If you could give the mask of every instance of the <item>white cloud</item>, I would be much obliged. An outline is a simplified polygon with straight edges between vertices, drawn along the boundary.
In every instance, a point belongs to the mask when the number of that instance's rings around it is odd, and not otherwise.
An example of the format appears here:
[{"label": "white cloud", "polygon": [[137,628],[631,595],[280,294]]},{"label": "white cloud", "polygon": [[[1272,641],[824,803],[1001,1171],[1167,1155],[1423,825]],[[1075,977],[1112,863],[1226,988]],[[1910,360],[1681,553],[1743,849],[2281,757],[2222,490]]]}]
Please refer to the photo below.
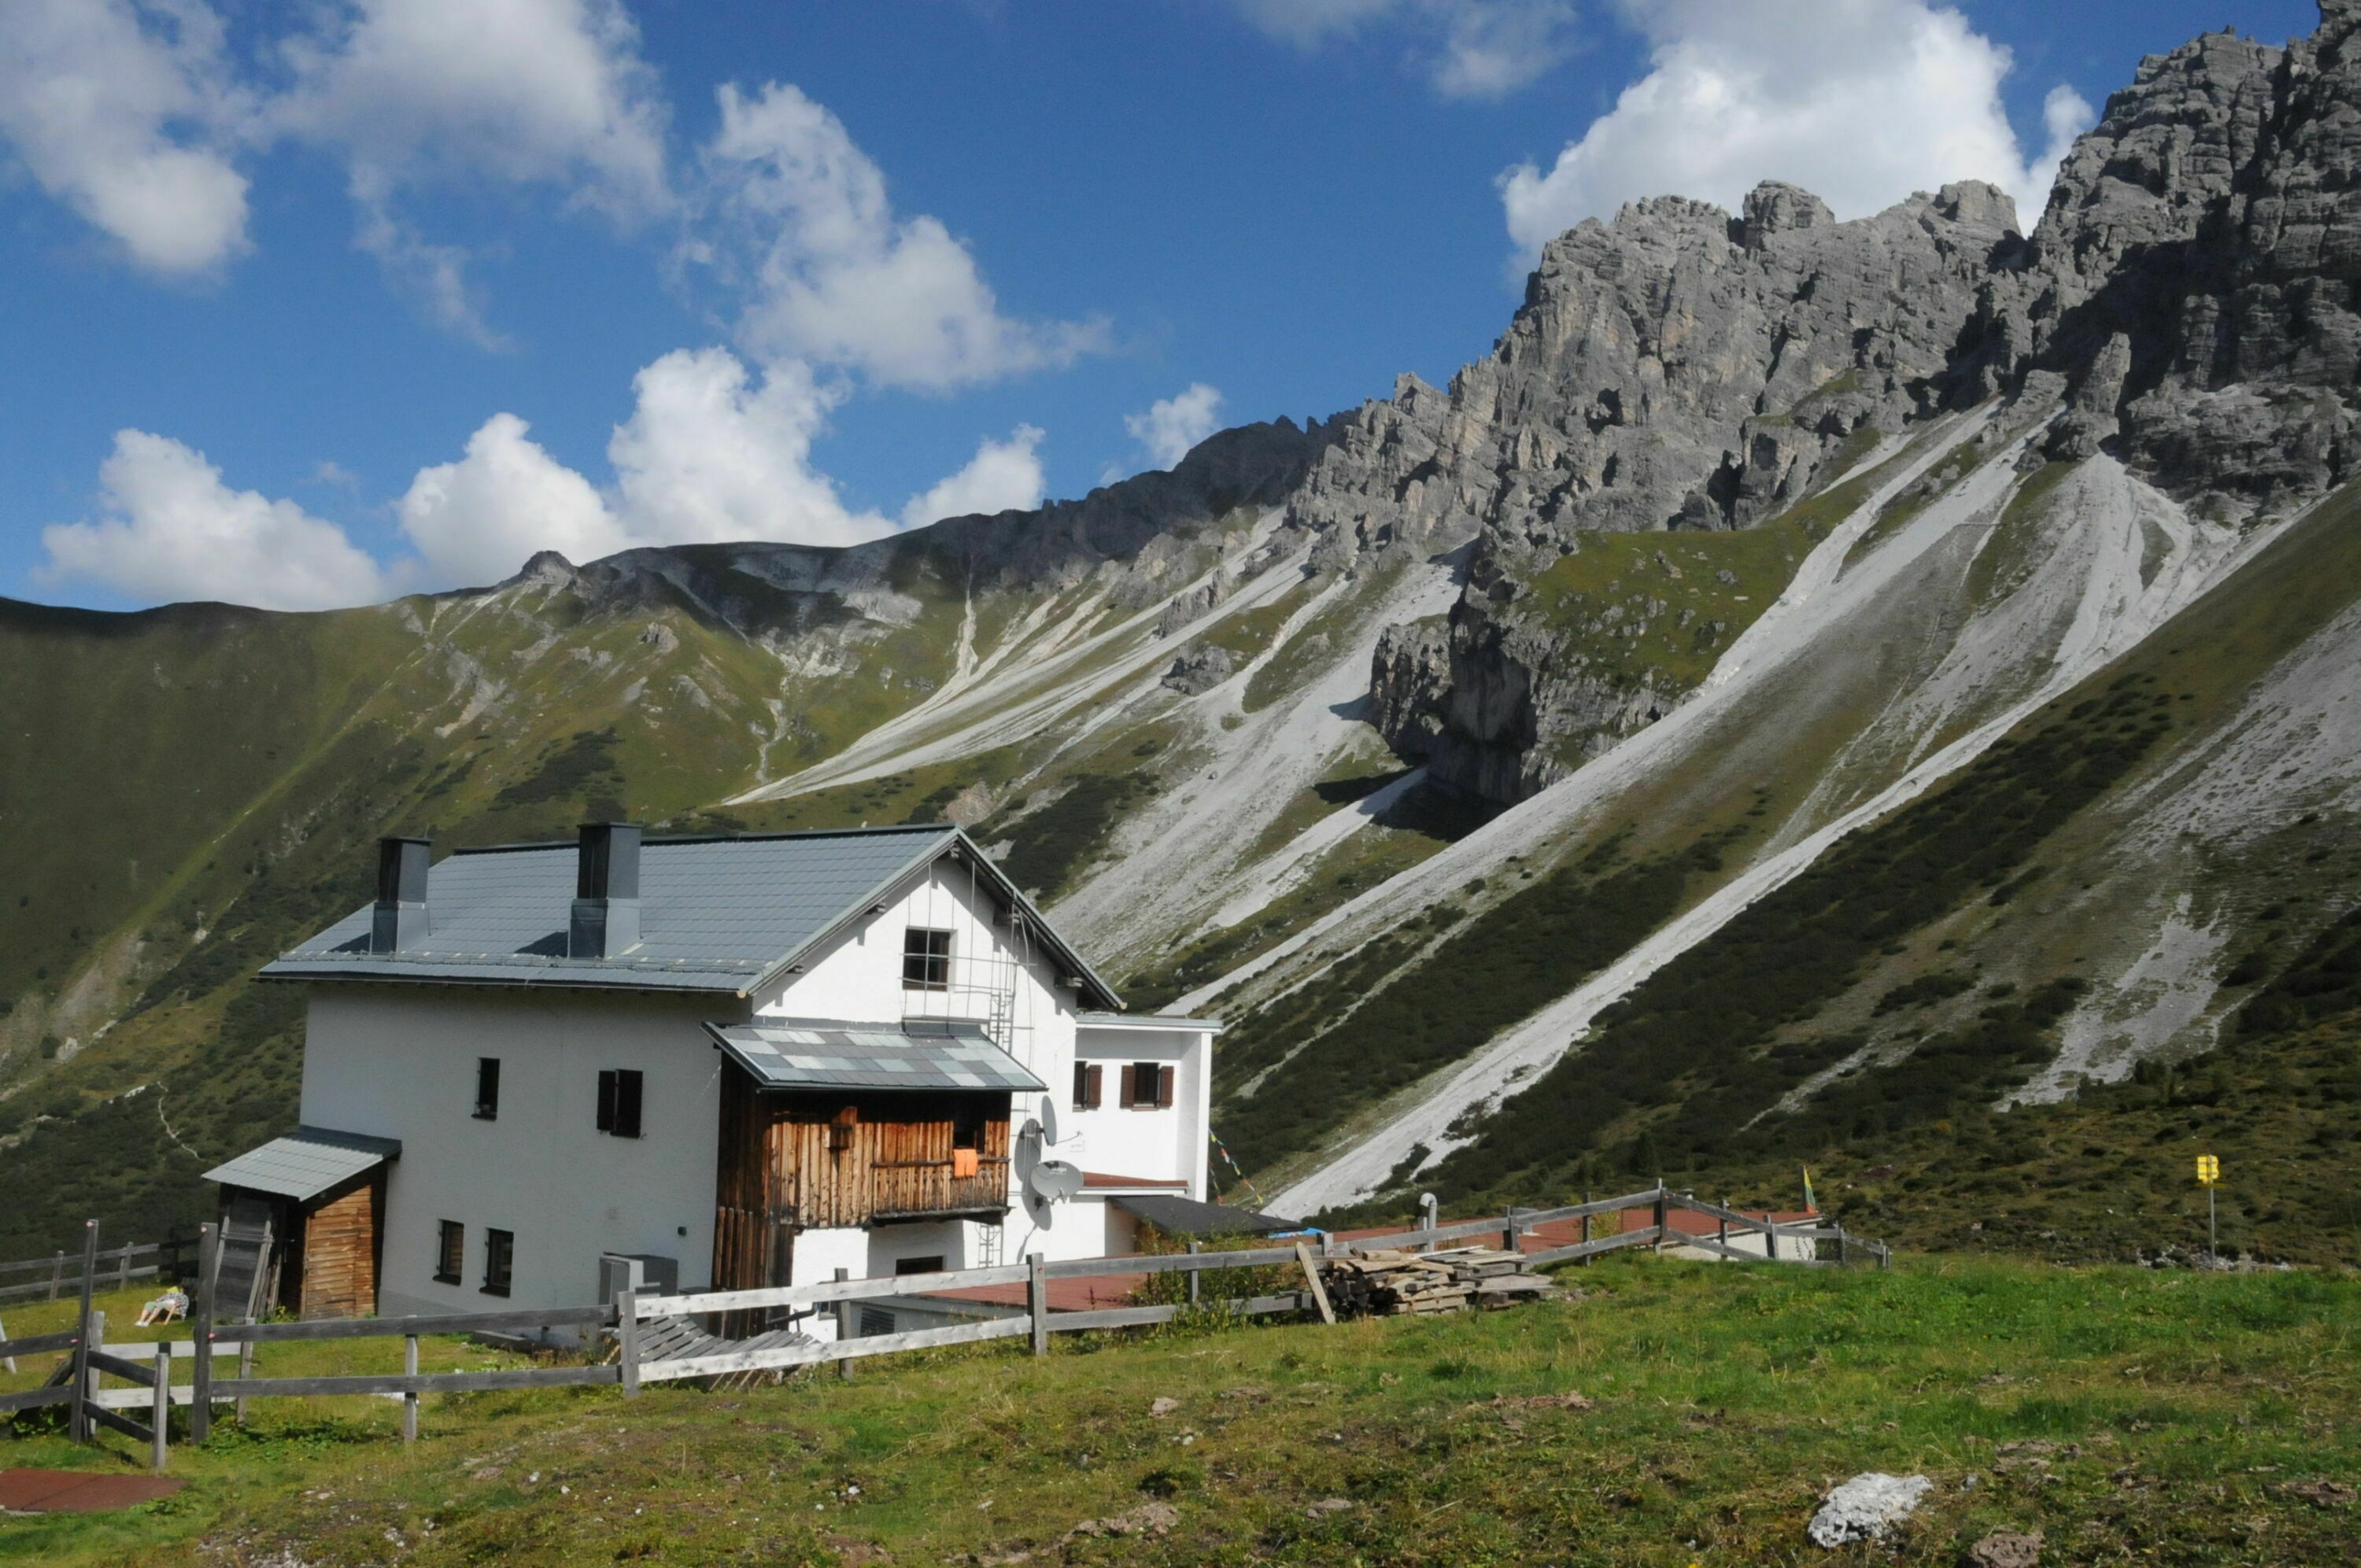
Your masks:
[{"label": "white cloud", "polygon": [[1045,434],[1038,426],[1019,425],[1005,443],[983,439],[970,462],[906,504],[902,516],[905,527],[917,527],[944,518],[1034,509],[1040,505],[1046,490],[1045,473],[1036,450]]},{"label": "white cloud", "polygon": [[857,369],[877,384],[940,390],[1042,367],[1064,365],[1104,344],[1104,326],[1095,323],[1028,323],[1004,316],[968,249],[934,216],[895,217],[881,170],[856,146],[835,115],[791,85],[772,83],[750,99],[727,84],[719,91],[722,124],[704,156],[723,243],[705,255],[738,270],[752,298],[739,323],[741,340],[764,359],[796,358]]},{"label": "white cloud", "polygon": [[345,146],[357,172],[383,187],[439,173],[569,186],[577,200],[624,218],[642,216],[668,203],[664,149],[664,109],[653,72],[638,55],[638,31],[618,0],[347,0],[317,34],[291,38],[284,46],[296,82],[273,111],[277,124],[305,139]]},{"label": "white cloud", "polygon": [[201,4],[150,0],[8,0],[0,5],[0,127],[36,181],[118,243],[137,265],[162,274],[191,274],[214,269],[247,247],[247,181],[233,166],[225,150],[247,107],[228,83],[218,20]]},{"label": "white cloud", "polygon": [[670,543],[775,539],[826,545],[845,544],[892,532],[893,523],[873,512],[852,512],[841,502],[832,480],[810,466],[810,450],[839,395],[818,385],[807,367],[789,360],[771,367],[759,388],[750,386],[747,369],[725,348],[675,351],[643,368],[634,380],[637,406],[630,421],[615,429],[607,451],[619,477],[621,510],[638,540]]},{"label": "white cloud", "polygon": [[1536,80],[1572,53],[1576,7],[1571,0],[1236,0],[1243,15],[1268,34],[1308,49],[1334,38],[1352,37],[1375,25],[1390,21],[1422,35],[1411,58],[1444,97],[1499,99]]},{"label": "white cloud", "polygon": [[1223,395],[1213,386],[1198,381],[1175,396],[1154,402],[1147,412],[1125,417],[1126,431],[1146,447],[1155,466],[1170,469],[1216,429]]},{"label": "white cloud", "polygon": [[308,610],[365,603],[386,597],[389,581],[372,558],[352,544],[338,526],[308,514],[293,503],[228,488],[204,455],[170,438],[128,429],[117,432],[113,453],[99,470],[104,514],[99,520],[48,527],[42,534],[49,561],[37,575],[46,585],[81,579],[140,600],[216,599],[275,609]]},{"label": "white cloud", "polygon": [[1782,179],[1815,192],[1842,217],[1861,216],[1952,180],[1983,178],[2011,192],[2028,222],[2039,211],[2057,157],[2091,118],[2081,98],[2052,93],[2047,115],[2049,153],[2028,168],[1998,93],[2012,63],[2009,50],[1976,33],[1958,11],[1918,0],[1627,0],[1626,12],[1652,42],[1652,69],[1544,172],[1528,163],[1504,172],[1500,184],[1510,236],[1528,262],[1548,240],[1588,216],[1610,217],[1624,202],[1664,192],[1736,205],[1761,179]]},{"label": "white cloud", "polygon": [[423,559],[431,582],[479,587],[515,573],[535,551],[554,548],[578,564],[638,543],[615,518],[594,486],[526,437],[530,425],[511,413],[496,413],[470,437],[461,460],[421,469],[396,507],[403,529]]}]

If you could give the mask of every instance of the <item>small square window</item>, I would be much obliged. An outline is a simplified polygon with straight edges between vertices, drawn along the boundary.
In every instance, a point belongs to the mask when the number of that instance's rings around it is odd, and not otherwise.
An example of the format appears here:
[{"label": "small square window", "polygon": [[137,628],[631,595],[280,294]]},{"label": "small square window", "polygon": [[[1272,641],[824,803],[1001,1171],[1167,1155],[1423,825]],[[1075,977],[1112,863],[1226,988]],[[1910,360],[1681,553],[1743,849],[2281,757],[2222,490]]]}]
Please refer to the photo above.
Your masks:
[{"label": "small square window", "polygon": [[1122,1070],[1120,1105],[1128,1109],[1168,1109],[1173,1102],[1175,1070],[1171,1066],[1149,1062],[1138,1062],[1125,1066]]},{"label": "small square window", "polygon": [[438,1248],[434,1278],[437,1282],[455,1285],[462,1282],[465,1247],[465,1226],[459,1222],[445,1220],[439,1223]]},{"label": "small square window", "polygon": [[513,1233],[505,1230],[489,1228],[486,1234],[485,1273],[482,1293],[505,1297],[511,1293],[513,1258]]},{"label": "small square window", "polygon": [[497,1119],[500,1095],[500,1058],[478,1058],[474,1118],[489,1121]]},{"label": "small square window", "polygon": [[641,1137],[643,1077],[639,1069],[609,1069],[599,1072],[596,1124],[598,1131],[620,1137]]},{"label": "small square window", "polygon": [[950,989],[951,951],[953,933],[950,930],[912,927],[906,930],[903,982],[906,989],[941,991]]}]

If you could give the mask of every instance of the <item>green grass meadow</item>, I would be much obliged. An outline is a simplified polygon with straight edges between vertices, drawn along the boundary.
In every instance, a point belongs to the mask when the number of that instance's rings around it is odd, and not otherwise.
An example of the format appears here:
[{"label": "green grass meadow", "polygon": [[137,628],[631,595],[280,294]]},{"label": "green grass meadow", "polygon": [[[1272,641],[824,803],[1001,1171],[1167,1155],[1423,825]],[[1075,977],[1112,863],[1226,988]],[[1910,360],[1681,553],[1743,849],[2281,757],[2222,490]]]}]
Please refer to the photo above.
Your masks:
[{"label": "green grass meadow", "polygon": [[[1039,1362],[1006,1344],[893,1358],[741,1393],[655,1387],[633,1403],[607,1389],[432,1398],[406,1451],[390,1401],[259,1402],[249,1427],[172,1457],[190,1486],[168,1502],[114,1515],[0,1519],[0,1562],[81,1563],[1080,1563],[1460,1564],[1953,1563],[1993,1530],[2039,1531],[2046,1563],[2335,1563],[2361,1558],[2361,1508],[2317,1484],[2361,1482],[2361,1278],[2317,1271],[2214,1274],[1907,1257],[1885,1273],[1616,1259],[1565,1272],[1580,1297],[1491,1314],[1076,1336]],[[1825,1488],[1864,1470],[1927,1474],[1937,1486],[1904,1531],[1882,1546],[1819,1551],[1803,1530]],[[133,1445],[110,1435],[93,1451],[35,1431],[0,1447],[7,1464],[134,1469]],[[1153,1503],[1177,1511],[1169,1535],[1068,1538],[1074,1526]],[[485,1352],[446,1346],[443,1358],[479,1364]]]}]

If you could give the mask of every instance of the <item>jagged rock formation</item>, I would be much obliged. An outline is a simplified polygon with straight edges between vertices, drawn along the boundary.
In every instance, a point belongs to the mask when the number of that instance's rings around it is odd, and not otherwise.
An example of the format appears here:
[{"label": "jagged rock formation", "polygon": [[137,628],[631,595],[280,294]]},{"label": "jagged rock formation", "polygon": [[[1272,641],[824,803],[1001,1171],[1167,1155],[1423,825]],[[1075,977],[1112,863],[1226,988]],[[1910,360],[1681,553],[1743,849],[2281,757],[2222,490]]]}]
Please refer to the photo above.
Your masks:
[{"label": "jagged rock formation", "polygon": [[2350,471],[2351,388],[2361,372],[2361,0],[2324,0],[2321,30],[2284,50],[2224,31],[2146,60],[2063,166],[2037,232],[2020,240],[2008,200],[1987,185],[1965,183],[1849,224],[1795,187],[1766,182],[1734,218],[1705,203],[1668,198],[1631,204],[1610,225],[1589,221],[1547,247],[1518,317],[1488,359],[1463,370],[1447,397],[1407,378],[1393,400],[1351,415],[1294,501],[1294,515],[1369,545],[1478,539],[1467,591],[1447,626],[1403,629],[1380,650],[1371,685],[1387,738],[1446,782],[1508,804],[1564,774],[1567,754],[1591,754],[1685,695],[1620,671],[1604,680],[1567,654],[1563,630],[1519,606],[1529,579],[1588,530],[1748,527],[1828,482],[1839,438],[2006,394],[2059,412],[2043,447],[2053,460],[2111,453],[2158,487],[2224,512],[2282,511],[2319,495]]}]

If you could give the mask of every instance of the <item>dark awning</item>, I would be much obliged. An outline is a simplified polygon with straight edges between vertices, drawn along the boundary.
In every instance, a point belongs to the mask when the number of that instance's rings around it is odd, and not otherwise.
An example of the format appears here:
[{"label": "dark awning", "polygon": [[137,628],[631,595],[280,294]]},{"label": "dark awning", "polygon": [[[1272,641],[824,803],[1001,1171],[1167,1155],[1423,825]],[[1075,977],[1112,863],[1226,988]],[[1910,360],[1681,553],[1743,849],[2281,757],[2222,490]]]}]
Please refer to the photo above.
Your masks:
[{"label": "dark awning", "polygon": [[1268,1234],[1305,1230],[1301,1223],[1224,1205],[1202,1202],[1175,1195],[1149,1193],[1110,1193],[1106,1201],[1171,1235]]},{"label": "dark awning", "polygon": [[401,1146],[400,1140],[300,1125],[294,1133],[273,1140],[204,1173],[204,1179],[226,1185],[308,1201],[384,1162],[401,1157]]}]

